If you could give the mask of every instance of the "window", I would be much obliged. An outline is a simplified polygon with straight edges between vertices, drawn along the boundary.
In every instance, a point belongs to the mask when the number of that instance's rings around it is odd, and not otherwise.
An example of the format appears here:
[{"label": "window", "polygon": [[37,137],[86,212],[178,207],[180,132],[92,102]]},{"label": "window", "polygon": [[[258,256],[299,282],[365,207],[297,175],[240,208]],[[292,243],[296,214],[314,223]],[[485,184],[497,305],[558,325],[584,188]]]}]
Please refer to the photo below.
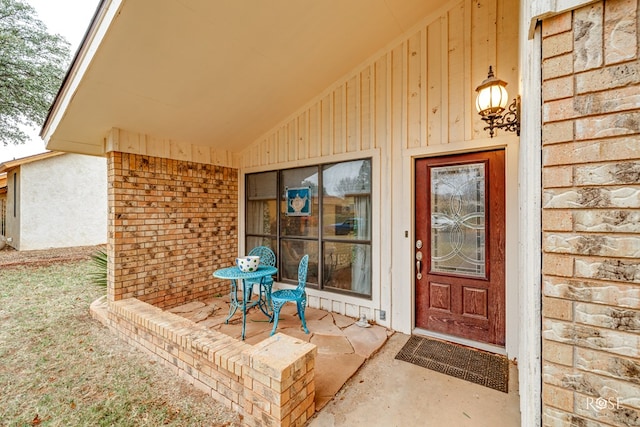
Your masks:
[{"label": "window", "polygon": [[261,244],[271,247],[277,255],[280,281],[296,283],[298,262],[304,254],[310,254],[307,286],[332,291],[371,297],[371,159],[358,160],[246,175],[246,251]]},{"label": "window", "polygon": [[6,234],[6,204],[4,199],[0,199],[0,235],[5,236]]},{"label": "window", "polygon": [[17,215],[17,175],[14,171],[13,178],[13,217],[15,218]]}]

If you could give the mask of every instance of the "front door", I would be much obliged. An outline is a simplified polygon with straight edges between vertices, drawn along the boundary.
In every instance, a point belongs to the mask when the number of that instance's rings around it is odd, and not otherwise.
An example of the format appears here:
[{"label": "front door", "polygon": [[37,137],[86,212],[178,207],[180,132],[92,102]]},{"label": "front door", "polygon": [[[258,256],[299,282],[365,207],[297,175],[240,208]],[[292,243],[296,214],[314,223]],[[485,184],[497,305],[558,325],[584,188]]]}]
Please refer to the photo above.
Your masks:
[{"label": "front door", "polygon": [[505,344],[505,174],[504,149],[484,152],[416,160],[415,247],[416,327],[431,331],[500,346]]}]

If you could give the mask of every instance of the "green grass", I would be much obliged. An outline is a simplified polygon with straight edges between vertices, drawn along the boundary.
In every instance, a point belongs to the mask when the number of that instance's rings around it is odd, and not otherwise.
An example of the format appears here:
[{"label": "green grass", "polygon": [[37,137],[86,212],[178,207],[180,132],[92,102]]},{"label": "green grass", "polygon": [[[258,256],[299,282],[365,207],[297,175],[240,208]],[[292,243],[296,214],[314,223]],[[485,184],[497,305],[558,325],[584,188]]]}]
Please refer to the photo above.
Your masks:
[{"label": "green grass", "polygon": [[98,322],[89,317],[89,304],[105,293],[105,289],[90,284],[91,261],[42,266],[0,269],[0,409],[0,426],[156,426],[160,425],[181,426],[240,426],[240,417],[153,362],[145,355],[119,340]]}]

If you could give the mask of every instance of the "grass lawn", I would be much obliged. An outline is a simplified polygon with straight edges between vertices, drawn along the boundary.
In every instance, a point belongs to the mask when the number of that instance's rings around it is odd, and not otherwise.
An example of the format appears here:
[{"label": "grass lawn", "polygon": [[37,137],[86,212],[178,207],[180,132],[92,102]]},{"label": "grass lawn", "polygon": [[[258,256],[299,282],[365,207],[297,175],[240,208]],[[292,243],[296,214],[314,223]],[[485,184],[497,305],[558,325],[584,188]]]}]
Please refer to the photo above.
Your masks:
[{"label": "grass lawn", "polygon": [[154,363],[142,353],[120,341],[98,322],[89,317],[89,304],[106,292],[88,283],[87,275],[91,268],[89,261],[80,261],[40,267],[0,268],[0,426],[160,426],[241,426],[239,415],[232,412]]}]

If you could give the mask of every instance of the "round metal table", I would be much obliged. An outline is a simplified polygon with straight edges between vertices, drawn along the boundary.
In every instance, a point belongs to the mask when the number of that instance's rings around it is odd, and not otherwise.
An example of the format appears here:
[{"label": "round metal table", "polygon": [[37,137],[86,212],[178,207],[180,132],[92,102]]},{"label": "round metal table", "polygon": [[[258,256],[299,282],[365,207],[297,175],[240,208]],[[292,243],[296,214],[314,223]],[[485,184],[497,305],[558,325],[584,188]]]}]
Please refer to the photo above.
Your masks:
[{"label": "round metal table", "polygon": [[[213,274],[214,277],[218,278],[231,280],[230,309],[230,313],[224,323],[228,323],[229,319],[234,315],[239,307],[242,311],[242,340],[245,339],[246,316],[247,310],[253,307],[258,306],[263,313],[271,319],[272,315],[269,312],[268,301],[270,296],[265,293],[269,291],[263,289],[262,283],[264,278],[273,275],[277,273],[277,268],[270,266],[266,266],[260,265],[256,271],[250,272],[243,272],[236,266],[216,270]],[[258,299],[254,301],[250,300],[253,292],[248,292],[249,287],[247,286],[246,279],[260,279]],[[238,281],[242,281],[242,292],[243,294],[241,302],[238,298]],[[246,299],[248,294],[249,300]],[[254,285],[250,284],[251,288]]]}]

